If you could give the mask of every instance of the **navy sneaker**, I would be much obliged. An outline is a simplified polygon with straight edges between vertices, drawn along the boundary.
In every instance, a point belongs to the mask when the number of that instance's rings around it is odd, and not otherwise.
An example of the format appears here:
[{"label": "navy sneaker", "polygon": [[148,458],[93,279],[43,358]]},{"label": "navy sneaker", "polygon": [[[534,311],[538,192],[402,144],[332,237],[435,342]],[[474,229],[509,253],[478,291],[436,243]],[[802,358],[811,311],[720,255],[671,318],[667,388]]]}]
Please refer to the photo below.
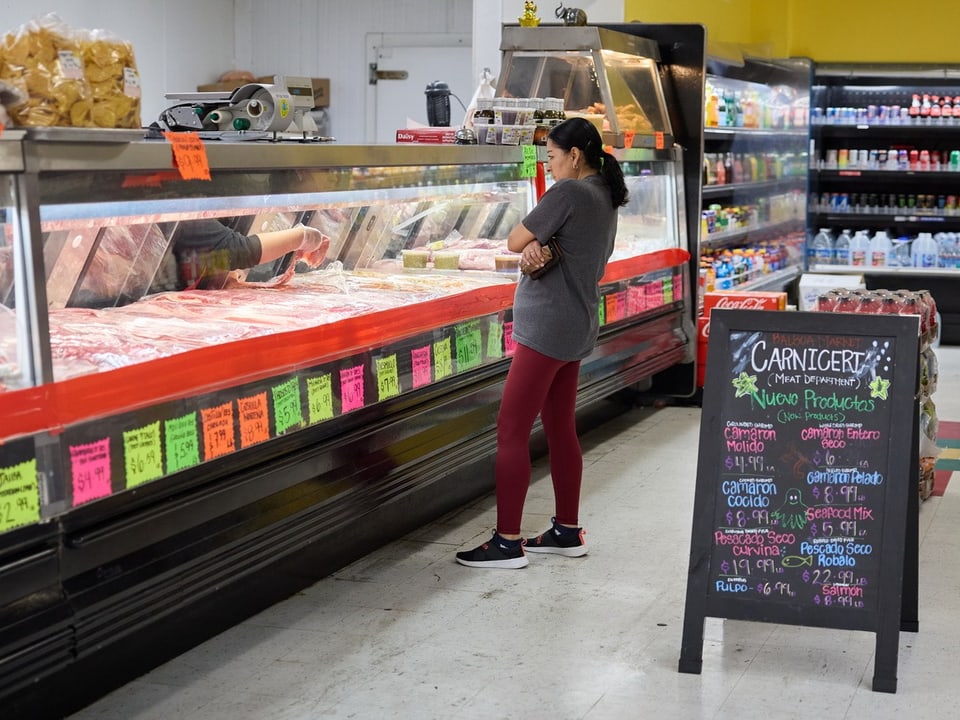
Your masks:
[{"label": "navy sneaker", "polygon": [[469,551],[460,552],[456,553],[456,561],[464,566],[482,568],[496,568],[519,569],[527,566],[529,561],[525,554],[522,541],[512,548],[504,545],[498,534],[494,531],[491,540]]},{"label": "navy sneaker", "polygon": [[536,553],[546,553],[562,555],[568,557],[580,557],[587,554],[588,550],[585,540],[585,531],[581,528],[559,528],[555,518],[551,518],[552,528],[537,537],[525,539],[524,544],[527,552]]}]

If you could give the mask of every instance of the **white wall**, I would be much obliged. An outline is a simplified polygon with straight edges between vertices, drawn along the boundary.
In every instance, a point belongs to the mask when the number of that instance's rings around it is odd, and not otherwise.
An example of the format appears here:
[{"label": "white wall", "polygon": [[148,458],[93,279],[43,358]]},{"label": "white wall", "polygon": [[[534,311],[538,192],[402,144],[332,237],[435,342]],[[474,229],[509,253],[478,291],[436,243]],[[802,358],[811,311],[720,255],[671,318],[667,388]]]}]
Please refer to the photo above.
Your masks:
[{"label": "white wall", "polygon": [[[330,131],[344,144],[363,142],[367,72],[366,33],[472,33],[474,38],[474,78],[486,65],[499,75],[500,22],[514,24],[523,11],[523,0],[271,0],[159,0],[45,0],[41,10],[36,0],[12,0],[0,3],[0,31],[13,30],[39,14],[53,11],[71,26],[108,29],[133,43],[143,88],[141,120],[147,126],[170,104],[164,97],[166,92],[193,91],[199,83],[213,82],[224,70],[245,69],[257,75],[280,73],[331,78]],[[623,22],[623,0],[572,0],[563,4],[584,8],[591,23]],[[554,11],[560,0],[539,1],[538,12],[544,24],[557,22]]]}]

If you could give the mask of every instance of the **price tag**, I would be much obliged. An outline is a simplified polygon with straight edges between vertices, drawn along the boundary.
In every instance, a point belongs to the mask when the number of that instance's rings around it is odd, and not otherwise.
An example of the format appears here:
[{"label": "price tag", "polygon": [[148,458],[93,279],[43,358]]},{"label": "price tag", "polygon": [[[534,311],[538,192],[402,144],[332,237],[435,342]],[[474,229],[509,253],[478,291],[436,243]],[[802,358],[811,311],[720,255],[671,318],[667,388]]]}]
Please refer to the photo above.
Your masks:
[{"label": "price tag", "polygon": [[665,145],[665,137],[663,131],[655,131],[655,149],[664,149]]},{"label": "price tag", "polygon": [[479,320],[458,324],[455,329],[457,372],[464,372],[480,366],[482,359],[482,334]]},{"label": "price tag", "polygon": [[430,384],[432,380],[432,371],[430,345],[411,350],[412,378],[412,383],[414,388],[418,388]]},{"label": "price tag", "polygon": [[238,399],[238,409],[240,432],[240,441],[242,449],[270,439],[267,394],[263,392],[253,396]]},{"label": "price tag", "polygon": [[171,474],[186,468],[197,465],[200,461],[199,448],[199,440],[196,413],[190,413],[180,417],[165,421],[164,428],[167,474]]},{"label": "price tag", "polygon": [[644,287],[640,285],[631,285],[628,289],[628,311],[629,315],[636,315],[646,310],[646,293]]},{"label": "price tag", "polygon": [[503,358],[503,327],[497,319],[488,320],[487,351],[487,356],[491,358]]},{"label": "price tag", "polygon": [[57,52],[60,68],[60,72],[63,78],[75,80],[84,80],[83,64],[80,58],[71,50],[59,50]]},{"label": "price tag", "polygon": [[600,302],[598,306],[598,316],[599,324],[602,328],[606,323],[605,307],[605,297],[602,297]]},{"label": "price tag", "polygon": [[163,477],[162,446],[159,421],[145,426],[123,433],[125,471],[126,475],[126,487],[129,488]]},{"label": "price tag", "polygon": [[611,323],[619,319],[617,312],[616,294],[609,294],[605,296],[604,295],[605,315],[606,322]]},{"label": "price tag", "polygon": [[627,290],[623,290],[616,293],[614,297],[615,299],[615,316],[618,320],[626,317],[627,301]]},{"label": "price tag", "polygon": [[302,427],[303,419],[299,381],[297,377],[272,388],[274,420],[275,427],[277,435],[283,434],[290,429]]},{"label": "price tag", "polygon": [[187,132],[167,132],[162,133],[172,146],[173,154],[173,166],[177,168],[184,180],[211,180],[210,170],[204,144],[197,133]]},{"label": "price tag", "polygon": [[537,150],[536,146],[530,145],[521,145],[522,155],[522,160],[521,177],[525,178],[536,177],[537,171]]},{"label": "price tag", "polygon": [[634,130],[624,130],[624,147],[628,149],[633,147],[633,142],[636,134]]},{"label": "price tag", "polygon": [[504,344],[505,356],[510,357],[516,353],[516,343],[513,337],[513,322],[511,321],[503,324],[504,336]]},{"label": "price tag", "polygon": [[364,369],[362,364],[354,367],[340,370],[340,380],[341,412],[344,413],[364,407]]},{"label": "price tag", "polygon": [[69,448],[74,506],[99,498],[108,496],[112,493],[111,480],[110,453],[110,439],[106,438],[89,444],[73,446]]},{"label": "price tag", "polygon": [[376,368],[378,391],[378,399],[381,401],[399,395],[400,391],[397,361],[396,353],[386,357],[376,359]]},{"label": "price tag", "polygon": [[434,358],[434,364],[435,380],[438,381],[453,374],[451,339],[448,337],[433,344]]},{"label": "price tag", "polygon": [[328,373],[320,376],[307,378],[308,413],[309,423],[314,424],[333,418],[334,414],[333,409],[332,376]]},{"label": "price tag", "polygon": [[22,463],[0,469],[0,533],[20,526],[39,522],[40,516],[39,490],[36,458]]},{"label": "price tag", "polygon": [[236,448],[235,437],[235,425],[232,401],[219,406],[201,410],[201,419],[203,431],[204,447],[204,459],[208,461],[215,458],[234,452]]}]

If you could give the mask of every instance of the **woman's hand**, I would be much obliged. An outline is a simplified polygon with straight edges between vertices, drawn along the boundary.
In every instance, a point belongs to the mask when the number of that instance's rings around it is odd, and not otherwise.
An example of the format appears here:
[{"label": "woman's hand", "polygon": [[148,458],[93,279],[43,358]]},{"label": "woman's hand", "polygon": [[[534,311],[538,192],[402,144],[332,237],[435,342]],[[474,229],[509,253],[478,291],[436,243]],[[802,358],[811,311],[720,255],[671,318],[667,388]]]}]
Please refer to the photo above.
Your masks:
[{"label": "woman's hand", "polygon": [[532,240],[522,250],[520,261],[520,268],[522,272],[527,273],[541,268],[545,263],[546,259],[543,254],[542,249],[542,245],[536,240]]}]

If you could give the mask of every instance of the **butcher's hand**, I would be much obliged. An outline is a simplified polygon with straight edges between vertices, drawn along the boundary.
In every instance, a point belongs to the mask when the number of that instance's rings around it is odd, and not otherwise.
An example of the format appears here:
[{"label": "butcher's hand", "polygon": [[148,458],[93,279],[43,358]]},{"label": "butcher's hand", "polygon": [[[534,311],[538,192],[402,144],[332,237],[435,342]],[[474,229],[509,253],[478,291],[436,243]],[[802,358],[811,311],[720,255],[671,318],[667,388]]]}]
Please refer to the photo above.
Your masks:
[{"label": "butcher's hand", "polygon": [[298,249],[298,255],[310,266],[315,267],[321,264],[326,257],[330,244],[330,238],[315,228],[308,226],[302,226],[303,235],[301,243]]}]

